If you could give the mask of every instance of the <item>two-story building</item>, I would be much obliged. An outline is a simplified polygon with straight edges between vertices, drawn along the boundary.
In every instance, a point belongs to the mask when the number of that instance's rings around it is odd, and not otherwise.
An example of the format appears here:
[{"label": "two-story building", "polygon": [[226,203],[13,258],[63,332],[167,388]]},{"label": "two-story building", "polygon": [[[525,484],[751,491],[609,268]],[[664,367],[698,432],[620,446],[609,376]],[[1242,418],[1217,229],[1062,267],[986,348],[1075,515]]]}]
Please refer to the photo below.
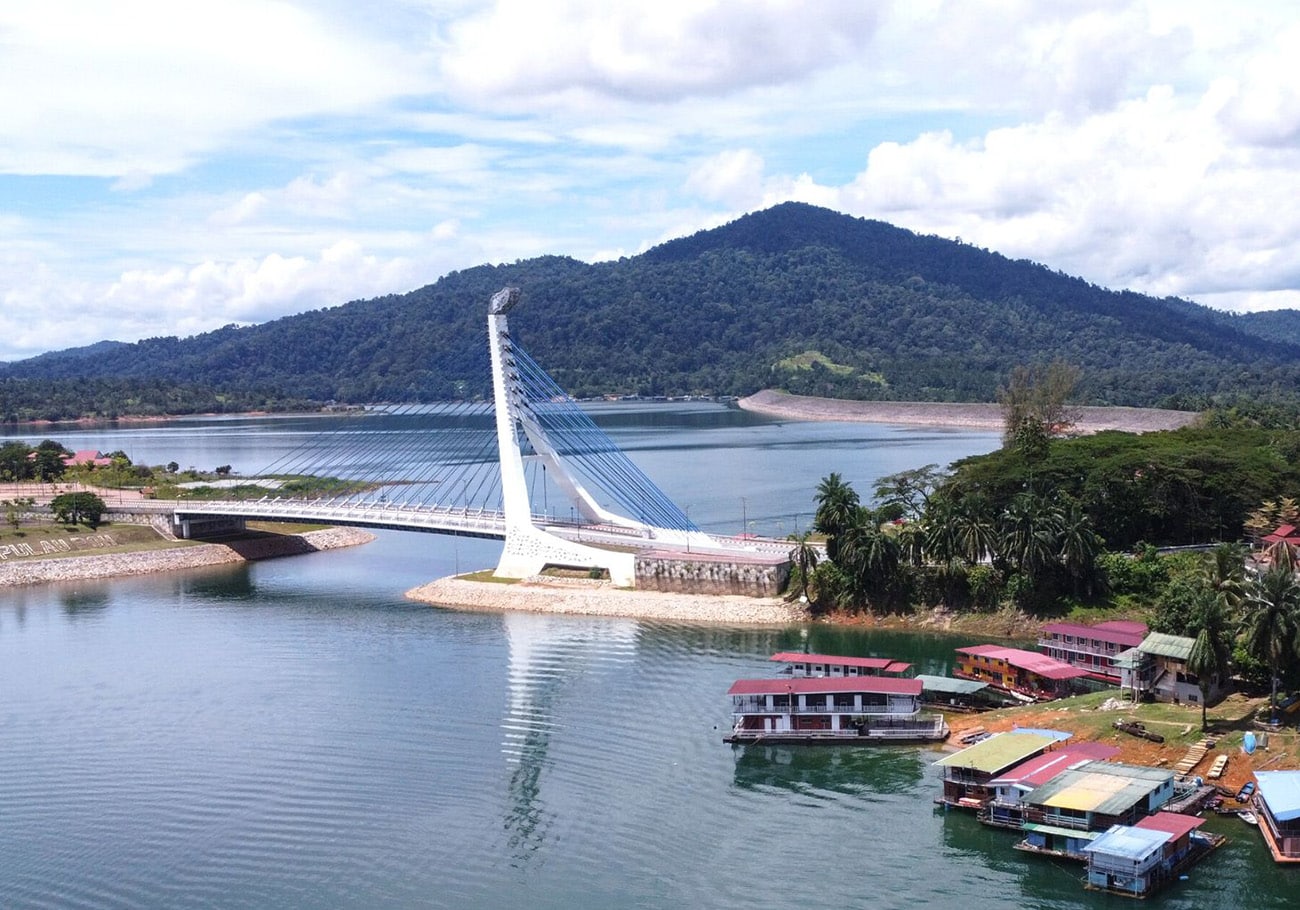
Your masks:
[{"label": "two-story building", "polygon": [[1174,796],[1174,773],[1169,770],[1101,761],[1089,761],[1063,772],[1025,796],[1022,828],[1027,836],[1015,847],[1021,850],[1079,860],[1087,859],[1084,849],[1102,832],[1113,825],[1131,825],[1163,807]]},{"label": "two-story building", "polygon": [[1052,622],[1044,625],[1038,641],[1039,650],[1050,657],[1086,671],[1088,677],[1106,684],[1118,686],[1121,682],[1121,670],[1115,663],[1120,654],[1141,644],[1149,630],[1145,623],[1126,620],[1114,620],[1090,625],[1068,622]]},{"label": "two-story building", "polygon": [[1071,694],[1079,680],[1087,675],[1086,671],[1037,652],[991,644],[956,648],[957,660],[953,673],[954,677],[988,683],[992,687],[1028,700],[1046,700]]},{"label": "two-story building", "polygon": [[[1160,701],[1199,704],[1202,697],[1198,676],[1187,671],[1187,663],[1195,640],[1189,637],[1154,632],[1148,634],[1137,648],[1121,654],[1116,664],[1121,668],[1121,685],[1127,691],[1133,692],[1135,698],[1149,698]],[[1209,688],[1209,703],[1213,704],[1229,692],[1228,680],[1215,677]]]},{"label": "two-story building", "polygon": [[994,795],[991,781],[1021,763],[1045,752],[1057,743],[1069,738],[1070,734],[1044,731],[1025,732],[1014,731],[997,734],[939,760],[933,764],[943,769],[943,794],[935,801],[948,806],[978,811],[985,808]]}]

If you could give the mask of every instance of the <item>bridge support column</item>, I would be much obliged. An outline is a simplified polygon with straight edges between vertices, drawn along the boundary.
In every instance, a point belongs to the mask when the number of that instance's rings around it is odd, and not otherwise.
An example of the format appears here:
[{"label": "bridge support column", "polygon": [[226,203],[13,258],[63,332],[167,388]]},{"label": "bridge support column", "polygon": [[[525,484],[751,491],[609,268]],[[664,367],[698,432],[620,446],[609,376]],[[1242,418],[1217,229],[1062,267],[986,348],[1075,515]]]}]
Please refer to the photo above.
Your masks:
[{"label": "bridge support column", "polygon": [[174,535],[182,539],[198,539],[227,536],[246,532],[246,521],[245,517],[229,516],[204,516],[175,514],[173,518],[172,526]]},{"label": "bridge support column", "polygon": [[608,550],[563,539],[531,525],[507,529],[503,551],[496,570],[498,576],[506,578],[522,578],[537,574],[549,565],[583,568],[599,568],[607,571],[613,584],[620,587],[634,587],[636,580],[635,557],[634,553]]}]

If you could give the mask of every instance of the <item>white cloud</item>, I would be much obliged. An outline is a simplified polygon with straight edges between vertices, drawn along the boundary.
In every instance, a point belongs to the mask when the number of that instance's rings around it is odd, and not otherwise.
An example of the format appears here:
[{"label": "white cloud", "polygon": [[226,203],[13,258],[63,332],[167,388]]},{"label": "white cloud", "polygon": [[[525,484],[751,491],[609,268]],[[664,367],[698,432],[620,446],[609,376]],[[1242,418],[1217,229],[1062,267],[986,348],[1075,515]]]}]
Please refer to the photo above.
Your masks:
[{"label": "white cloud", "polygon": [[283,118],[354,109],[418,87],[415,64],[390,47],[363,44],[352,35],[333,32],[328,23],[291,3],[230,0],[217,4],[164,0],[124,0],[110,4],[91,0],[47,0],[41,3],[0,4],[0,29],[6,50],[0,57],[0,118],[7,140],[0,144],[0,173],[106,175],[173,173],[237,133]]},{"label": "white cloud", "polygon": [[686,186],[687,190],[705,199],[726,204],[728,208],[741,209],[752,206],[762,198],[763,158],[748,148],[721,152],[697,166],[687,179]]},{"label": "white cloud", "polygon": [[441,66],[452,88],[475,98],[491,98],[512,106],[527,98],[548,97],[561,106],[585,104],[601,96],[663,103],[695,95],[716,95],[755,85],[792,81],[862,51],[870,40],[877,21],[876,6],[851,0],[824,0],[815,4],[775,0],[627,0],[615,4],[602,0],[576,0],[558,5],[527,0],[501,0],[482,13],[454,24],[449,31],[449,47]]}]

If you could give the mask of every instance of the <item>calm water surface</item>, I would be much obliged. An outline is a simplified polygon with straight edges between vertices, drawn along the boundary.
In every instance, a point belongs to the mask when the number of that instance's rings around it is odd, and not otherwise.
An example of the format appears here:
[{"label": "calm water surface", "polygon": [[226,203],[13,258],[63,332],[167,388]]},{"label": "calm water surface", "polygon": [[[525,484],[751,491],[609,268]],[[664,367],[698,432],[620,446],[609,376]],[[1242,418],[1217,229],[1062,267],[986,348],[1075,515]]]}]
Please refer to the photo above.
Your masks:
[{"label": "calm water surface", "polygon": [[[487,542],[387,531],[369,546],[242,567],[4,592],[0,605],[0,908],[403,908],[950,907],[1131,907],[1081,891],[1079,868],[1016,854],[1009,835],[935,809],[937,752],[927,748],[734,748],[720,743],[728,717],[724,691],[736,677],[769,674],[768,655],[789,648],[895,656],[942,674],[962,639],[824,628],[752,629],[550,616],[455,613],[408,603],[401,592],[439,574],[493,564],[497,546]],[[866,494],[880,475],[993,448],[996,435],[832,424],[778,424],[712,406],[605,408],[599,419],[640,465],[707,527],[734,534],[745,519],[771,534],[808,523],[812,487],[836,469]],[[125,449],[135,460],[259,470],[319,418],[239,419],[44,433],[74,448]],[[1181,907],[1294,907],[1295,878],[1268,862],[1256,836],[1234,820],[1212,821],[1234,840],[1155,906]]]}]

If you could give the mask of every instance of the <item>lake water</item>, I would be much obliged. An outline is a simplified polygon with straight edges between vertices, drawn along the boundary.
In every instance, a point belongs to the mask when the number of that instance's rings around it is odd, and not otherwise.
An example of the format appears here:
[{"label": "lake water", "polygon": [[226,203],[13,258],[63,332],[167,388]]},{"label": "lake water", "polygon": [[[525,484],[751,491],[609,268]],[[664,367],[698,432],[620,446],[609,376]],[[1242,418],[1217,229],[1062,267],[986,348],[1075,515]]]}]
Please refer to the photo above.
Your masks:
[{"label": "lake water", "polygon": [[[455,613],[406,602],[402,592],[434,577],[494,563],[498,544],[386,531],[365,547],[250,565],[162,576],[28,588],[0,594],[0,908],[476,908],[1099,907],[1119,902],[1082,891],[1081,868],[1017,854],[1008,835],[932,805],[940,788],[934,748],[729,747],[720,741],[729,719],[725,690],[738,677],[769,675],[771,652],[805,647],[834,653],[890,655],[944,674],[960,638],[815,627],[760,629],[553,616]],[[808,524],[816,482],[837,470],[866,495],[879,475],[993,449],[997,434],[840,424],[780,423],[712,405],[600,407],[596,418],[645,470],[709,530],[785,533]],[[13,434],[34,442],[49,436],[73,448],[123,449],[136,461],[258,471],[322,418],[190,420],[131,427]],[[1269,862],[1256,833],[1232,819],[1210,822],[1233,841],[1154,904],[1165,907],[1292,907],[1296,879]]]}]

